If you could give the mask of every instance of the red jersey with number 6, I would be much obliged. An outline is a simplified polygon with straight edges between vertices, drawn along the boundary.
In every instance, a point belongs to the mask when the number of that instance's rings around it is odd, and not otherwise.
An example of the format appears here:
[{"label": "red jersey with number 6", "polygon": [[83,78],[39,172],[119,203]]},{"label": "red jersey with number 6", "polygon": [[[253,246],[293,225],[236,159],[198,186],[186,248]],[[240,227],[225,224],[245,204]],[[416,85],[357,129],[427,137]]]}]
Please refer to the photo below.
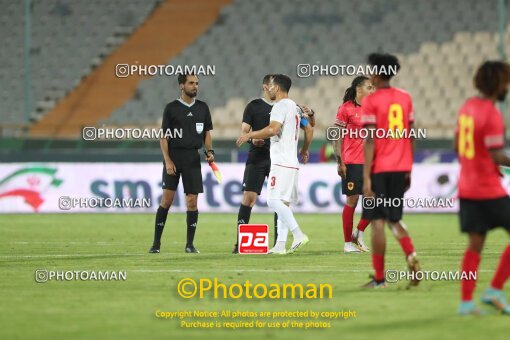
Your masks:
[{"label": "red jersey with number 6", "polygon": [[[375,125],[377,130],[374,139],[374,155],[371,173],[393,172],[411,172],[413,162],[412,149],[412,144],[410,138],[396,138],[399,136],[409,136],[410,127],[414,120],[414,115],[411,97],[407,92],[398,88],[391,87],[378,89],[370,95],[366,96],[362,102],[362,114],[361,121],[363,126],[370,125]],[[388,130],[392,130],[394,138],[386,137]],[[399,130],[398,136],[395,132]]]},{"label": "red jersey with number 6", "polygon": [[465,102],[459,111],[456,130],[457,148],[460,164],[460,176],[458,184],[458,194],[459,198],[478,200],[501,198],[507,195],[501,183],[501,175],[498,167],[494,162],[489,151],[493,149],[498,149],[504,147],[504,125],[502,115],[491,100],[478,97],[472,97]]},{"label": "red jersey with number 6", "polygon": [[[361,123],[361,106],[357,105],[351,101],[349,101],[342,104],[339,108],[336,117],[335,124],[350,131],[355,132],[352,136],[347,133],[343,139],[341,154],[342,159],[345,164],[364,164],[363,142],[363,138],[355,138],[360,136],[359,130],[362,128]],[[355,136],[357,131],[359,135]]]}]

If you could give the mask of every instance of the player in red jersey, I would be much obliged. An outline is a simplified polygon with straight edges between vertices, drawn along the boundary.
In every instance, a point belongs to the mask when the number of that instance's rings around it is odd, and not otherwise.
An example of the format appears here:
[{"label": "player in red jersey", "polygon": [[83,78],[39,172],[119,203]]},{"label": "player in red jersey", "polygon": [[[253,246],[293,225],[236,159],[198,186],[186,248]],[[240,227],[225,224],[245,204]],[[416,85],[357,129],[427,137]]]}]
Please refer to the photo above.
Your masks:
[{"label": "player in red jersey", "polygon": [[354,214],[362,189],[364,155],[363,154],[363,139],[355,133],[362,129],[361,122],[361,102],[367,95],[373,92],[373,88],[372,84],[368,78],[364,76],[358,76],[352,81],[351,85],[345,92],[343,99],[343,103],[339,108],[336,116],[335,125],[342,129],[346,129],[339,134],[339,138],[335,143],[335,153],[337,160],[337,168],[338,174],[342,179],[342,193],[347,196],[347,200],[342,212],[342,216],[344,239],[344,253],[365,251],[369,251],[363,240],[363,232],[370,222],[366,219],[361,218],[356,229],[353,234],[353,222]]},{"label": "player in red jersey", "polygon": [[[504,101],[510,82],[510,64],[498,61],[487,61],[480,66],[475,75],[474,84],[481,95],[467,99],[459,111],[457,123],[455,147],[460,163],[460,176],[458,184],[458,194],[460,202],[460,223],[462,232],[468,233],[469,242],[462,261],[461,292],[461,303],[459,307],[459,315],[479,314],[480,310],[476,308],[472,300],[476,282],[476,274],[473,280],[473,273],[476,273],[487,232],[501,225],[510,233],[510,198],[501,183],[501,174],[497,165],[510,166],[510,158],[503,152],[505,131],[502,114],[495,105],[495,101]],[[482,296],[482,302],[492,306],[506,314],[510,314],[510,307],[503,294],[503,286],[510,276],[510,246],[508,244],[501,257],[500,262],[489,287]]]},{"label": "player in red jersey", "polygon": [[[363,171],[363,210],[362,217],[372,221],[372,260],[375,273],[371,281],[363,287],[368,288],[374,288],[385,287],[384,258],[386,243],[384,229],[386,222],[399,242],[406,256],[406,260],[411,271],[415,273],[420,270],[413,244],[405,226],[401,221],[403,207],[402,200],[405,192],[410,187],[410,174],[413,162],[413,140],[409,138],[376,138],[370,132],[365,140],[364,149],[365,163]],[[398,60],[394,55],[374,53],[368,56],[368,63],[375,69],[375,73],[371,76],[371,80],[376,89],[374,93],[366,96],[362,103],[362,125],[370,131],[399,132],[411,136],[409,132],[413,127],[414,117],[412,101],[410,96],[406,91],[390,86],[390,80],[400,68]],[[410,282],[409,286],[416,286],[419,282],[416,275]],[[395,200],[399,200],[401,204],[391,205]],[[382,204],[377,201],[384,200]]]}]

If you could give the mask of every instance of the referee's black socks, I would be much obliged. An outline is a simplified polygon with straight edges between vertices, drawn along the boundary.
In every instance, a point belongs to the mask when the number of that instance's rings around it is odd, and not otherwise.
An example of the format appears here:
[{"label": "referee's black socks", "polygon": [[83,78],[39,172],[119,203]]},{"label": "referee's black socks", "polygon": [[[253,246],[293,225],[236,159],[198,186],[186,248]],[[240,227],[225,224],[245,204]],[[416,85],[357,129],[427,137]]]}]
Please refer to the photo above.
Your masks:
[{"label": "referee's black socks", "polygon": [[238,225],[241,224],[248,224],[250,219],[251,213],[252,208],[248,206],[241,204],[239,209],[238,216]]},{"label": "referee's black socks", "polygon": [[251,213],[252,208],[248,206],[241,204],[239,209],[237,223],[237,227],[236,234],[238,234],[238,228],[240,224],[248,224],[250,219]]},{"label": "referee's black socks", "polygon": [[194,238],[197,225],[198,217],[198,211],[187,211],[187,215],[186,219],[187,223],[187,242],[186,246],[188,247],[193,245]]},{"label": "referee's black socks", "polygon": [[166,209],[160,206],[159,206],[156,214],[155,225],[155,231],[153,245],[159,247],[161,243],[161,238],[166,221],[169,209],[169,208]]}]

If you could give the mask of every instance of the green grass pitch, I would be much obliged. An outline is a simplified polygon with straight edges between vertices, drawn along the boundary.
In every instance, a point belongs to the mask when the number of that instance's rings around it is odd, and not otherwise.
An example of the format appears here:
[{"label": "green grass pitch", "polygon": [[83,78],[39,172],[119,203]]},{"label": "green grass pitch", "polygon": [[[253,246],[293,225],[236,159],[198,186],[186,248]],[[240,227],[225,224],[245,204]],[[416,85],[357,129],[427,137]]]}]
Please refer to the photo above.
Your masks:
[{"label": "green grass pitch", "polygon": [[[62,214],[58,215],[0,215],[0,293],[0,339],[25,338],[55,339],[60,338],[139,338],[202,339],[206,337],[221,339],[335,339],[339,338],[368,339],[468,339],[475,338],[508,339],[510,318],[494,313],[481,317],[460,317],[455,314],[459,298],[459,283],[454,281],[424,282],[416,289],[405,290],[406,282],[391,284],[387,289],[363,291],[358,286],[367,282],[371,269],[370,254],[343,254],[340,215],[297,215],[298,222],[311,241],[301,252],[286,256],[234,255],[230,253],[235,236],[235,216],[231,214],[201,214],[195,244],[202,254],[184,254],[185,214],[170,214],[163,237],[162,252],[158,254],[147,254],[153,235],[153,214],[94,214],[82,215]],[[357,312],[357,318],[332,321],[330,329],[182,329],[178,320],[164,320],[155,318],[154,311],[217,310],[248,311],[294,311],[298,310],[331,311],[351,310]],[[176,291],[177,282],[185,277],[217,279],[226,284],[250,282],[255,283],[328,283],[334,286],[333,299],[313,300],[266,300],[196,298],[187,300],[179,297]],[[424,270],[458,271],[467,239],[459,231],[457,216],[423,214],[404,217],[408,226]],[[59,270],[126,270],[127,281],[54,281],[36,284],[33,273],[38,269]],[[476,300],[489,283],[501,252],[508,243],[508,235],[501,229],[489,235],[481,262]],[[406,269],[400,248],[388,230],[386,269]],[[272,229],[272,216],[253,213],[251,223],[268,223]]]}]

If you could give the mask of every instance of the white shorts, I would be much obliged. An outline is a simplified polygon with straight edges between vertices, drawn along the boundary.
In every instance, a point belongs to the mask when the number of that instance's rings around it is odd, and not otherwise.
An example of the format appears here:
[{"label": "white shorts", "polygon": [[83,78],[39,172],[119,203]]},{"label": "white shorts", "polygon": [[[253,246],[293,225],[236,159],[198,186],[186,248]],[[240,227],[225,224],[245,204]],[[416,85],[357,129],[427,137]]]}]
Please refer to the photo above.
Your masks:
[{"label": "white shorts", "polygon": [[269,175],[267,185],[268,199],[279,199],[291,203],[298,203],[298,175],[299,171],[298,168],[287,167],[276,165],[272,165]]}]

